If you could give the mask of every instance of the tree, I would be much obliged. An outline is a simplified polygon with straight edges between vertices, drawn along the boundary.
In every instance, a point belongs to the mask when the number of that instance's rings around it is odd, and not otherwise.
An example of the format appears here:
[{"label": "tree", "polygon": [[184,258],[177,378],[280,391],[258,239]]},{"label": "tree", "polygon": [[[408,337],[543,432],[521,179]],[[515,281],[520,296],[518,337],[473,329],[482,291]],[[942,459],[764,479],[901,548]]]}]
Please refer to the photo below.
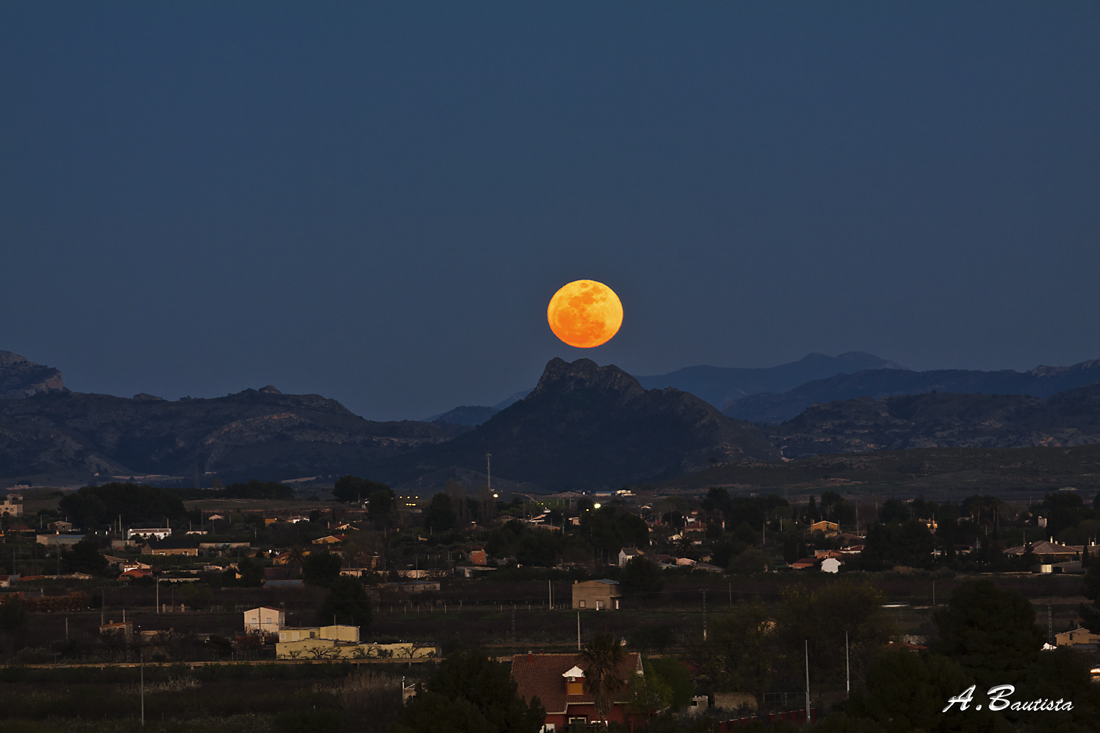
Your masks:
[{"label": "tree", "polygon": [[239,585],[247,587],[258,587],[262,585],[264,574],[264,568],[259,559],[252,557],[243,557],[238,560],[237,565],[237,571],[241,576],[238,582]]},{"label": "tree", "polygon": [[462,698],[453,698],[428,690],[422,690],[402,710],[398,721],[390,726],[389,733],[420,733],[424,731],[431,731],[441,733],[496,733],[497,731],[485,718],[474,704]]},{"label": "tree", "polygon": [[463,700],[472,704],[488,724],[480,730],[494,730],[502,732],[533,733],[540,730],[545,719],[545,711],[537,697],[526,704],[519,696],[517,685],[508,667],[497,662],[475,650],[466,650],[447,656],[427,683],[428,689],[450,700]]},{"label": "tree", "polygon": [[425,525],[431,532],[445,532],[454,528],[457,517],[450,497],[444,493],[438,493],[433,496],[425,513]]},{"label": "tree", "polygon": [[651,674],[647,673],[643,675],[636,674],[632,675],[628,684],[629,690],[627,705],[628,709],[636,715],[643,717],[647,721],[657,713],[670,705],[672,694],[671,688],[659,678]]},{"label": "tree", "polygon": [[620,576],[620,586],[624,593],[640,595],[648,600],[658,597],[664,588],[665,582],[661,574],[661,569],[654,563],[642,556],[637,556],[632,558],[626,563]]},{"label": "tree", "polygon": [[[377,482],[351,475],[345,475],[335,481],[333,489],[333,497],[338,501],[347,503],[358,502],[369,499],[373,493],[382,490],[390,491],[390,487],[383,483]],[[372,517],[375,512],[371,511]]]},{"label": "tree", "polygon": [[1037,658],[1043,645],[1044,635],[1035,622],[1035,612],[1029,601],[1017,591],[1008,589],[1002,590],[991,579],[964,582],[952,592],[948,606],[937,610],[933,617],[940,634],[939,651],[953,659],[975,676],[980,688],[998,684],[1014,684]]},{"label": "tree", "polygon": [[767,571],[768,559],[767,555],[760,550],[753,547],[748,547],[735,557],[728,562],[727,572],[731,574],[742,575],[750,575]]},{"label": "tree", "polygon": [[328,587],[338,578],[342,564],[341,556],[326,551],[318,553],[312,553],[306,557],[303,563],[303,577],[306,584],[324,587]]},{"label": "tree", "polygon": [[758,709],[763,710],[763,696],[770,686],[773,676],[772,661],[776,638],[771,620],[763,603],[759,600],[739,602],[728,611],[710,619],[707,639],[697,641],[692,656],[702,675],[719,691],[742,691],[751,693],[757,701]]},{"label": "tree", "polygon": [[777,614],[777,636],[793,668],[801,669],[807,642],[812,671],[817,678],[843,679],[846,655],[850,662],[851,672],[856,679],[862,679],[870,661],[890,639],[894,630],[889,618],[882,610],[883,594],[870,583],[859,583],[848,580],[837,580],[823,585],[815,593],[800,585],[788,587],[784,592]]},{"label": "tree", "polygon": [[67,572],[72,573],[84,573],[94,575],[105,575],[109,566],[108,560],[99,552],[98,544],[93,537],[89,536],[74,545],[69,549],[65,550],[62,556],[62,562]]},{"label": "tree", "polygon": [[372,623],[372,606],[370,598],[363,584],[357,578],[342,576],[335,579],[329,587],[329,591],[322,603],[318,612],[319,623],[336,623],[357,626],[364,629]]},{"label": "tree", "polygon": [[390,516],[396,511],[397,505],[396,497],[393,491],[388,486],[380,485],[381,486],[370,493],[368,500],[368,513],[371,518],[376,519],[384,519]]},{"label": "tree", "polygon": [[606,727],[607,717],[614,703],[614,696],[624,685],[624,681],[620,676],[620,669],[625,659],[625,653],[622,646],[609,634],[600,634],[581,649],[579,655],[585,675],[585,691],[593,697],[596,710],[602,721]]},{"label": "tree", "polygon": [[[974,706],[963,712],[957,705],[945,712],[945,701],[960,694],[974,683],[974,679],[960,665],[941,655],[914,654],[909,652],[888,652],[871,664],[865,693],[856,693],[844,709],[845,716],[857,720],[874,721],[880,730],[890,733],[905,733],[912,731],[980,730],[985,731],[1011,731],[1012,727],[1003,718],[986,710],[978,711]],[[863,728],[854,725],[842,726],[841,730],[858,730]]]},{"label": "tree", "polygon": [[111,482],[97,487],[85,487],[76,492],[68,494],[59,501],[59,509],[77,525],[90,529],[115,522],[119,517],[123,523],[133,526],[159,526],[169,519],[186,519],[187,514],[181,499],[169,490],[128,483]]},{"label": "tree", "polygon": [[682,663],[675,658],[666,656],[653,658],[642,663],[647,676],[651,676],[659,680],[669,688],[671,695],[668,704],[674,709],[681,709],[687,707],[691,703],[695,688],[689,673]]}]

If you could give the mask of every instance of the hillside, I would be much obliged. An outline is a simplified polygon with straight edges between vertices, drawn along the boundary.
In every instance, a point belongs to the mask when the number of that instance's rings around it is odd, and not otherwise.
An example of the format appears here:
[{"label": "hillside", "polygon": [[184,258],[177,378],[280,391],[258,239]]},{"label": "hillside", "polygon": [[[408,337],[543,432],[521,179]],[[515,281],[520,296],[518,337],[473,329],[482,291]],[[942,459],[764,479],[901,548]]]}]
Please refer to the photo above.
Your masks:
[{"label": "hillside", "polygon": [[823,453],[860,453],[872,451],[938,447],[978,447],[1007,448],[1031,446],[1073,446],[1100,443],[1100,383],[1060,393],[1047,399],[1018,395],[948,394],[943,393],[890,397],[877,400],[867,397],[814,405],[797,417],[775,428],[769,436],[788,459]]}]

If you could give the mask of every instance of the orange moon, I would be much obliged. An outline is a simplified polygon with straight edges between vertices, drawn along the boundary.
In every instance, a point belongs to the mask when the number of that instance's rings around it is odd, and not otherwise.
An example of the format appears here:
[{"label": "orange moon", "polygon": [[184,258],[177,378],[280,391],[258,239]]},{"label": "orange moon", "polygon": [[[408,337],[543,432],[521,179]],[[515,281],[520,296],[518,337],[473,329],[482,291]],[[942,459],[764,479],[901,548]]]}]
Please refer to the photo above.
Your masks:
[{"label": "orange moon", "polygon": [[623,308],[620,300],[613,290],[599,282],[588,280],[578,280],[565,285],[554,294],[548,306],[547,317],[550,328],[557,337],[565,343],[578,348],[593,348],[605,343],[615,336],[621,326],[623,318]]}]

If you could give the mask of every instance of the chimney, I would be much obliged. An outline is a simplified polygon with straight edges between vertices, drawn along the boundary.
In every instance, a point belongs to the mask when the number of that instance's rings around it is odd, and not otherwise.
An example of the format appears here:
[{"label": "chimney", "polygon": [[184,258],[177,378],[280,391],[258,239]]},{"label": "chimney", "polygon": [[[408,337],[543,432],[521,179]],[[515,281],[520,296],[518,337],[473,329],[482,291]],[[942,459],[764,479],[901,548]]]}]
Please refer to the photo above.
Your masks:
[{"label": "chimney", "polygon": [[527,659],[528,663],[534,662],[533,661],[533,655],[531,651],[529,650],[527,654]]}]

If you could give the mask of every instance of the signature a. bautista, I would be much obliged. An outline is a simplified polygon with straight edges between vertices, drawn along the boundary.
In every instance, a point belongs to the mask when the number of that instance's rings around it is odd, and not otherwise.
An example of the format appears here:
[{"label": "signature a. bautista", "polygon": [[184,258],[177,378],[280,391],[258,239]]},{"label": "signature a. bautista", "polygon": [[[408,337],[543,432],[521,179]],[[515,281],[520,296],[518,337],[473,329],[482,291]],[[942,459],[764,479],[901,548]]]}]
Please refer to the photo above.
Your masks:
[{"label": "signature a. bautista", "polygon": [[[1012,701],[1008,698],[1015,693],[1014,685],[1005,684],[992,687],[986,692],[989,699],[988,709],[995,712],[1008,709],[1014,711],[1048,711],[1053,712],[1070,711],[1074,708],[1072,702],[1059,699],[1055,701],[1042,698],[1035,700],[1023,702],[1019,701]],[[976,685],[972,685],[960,695],[950,698],[947,705],[941,712],[947,712],[956,704],[960,704],[960,710],[965,711],[972,702]],[[974,709],[981,710],[983,705],[977,704]]]}]

